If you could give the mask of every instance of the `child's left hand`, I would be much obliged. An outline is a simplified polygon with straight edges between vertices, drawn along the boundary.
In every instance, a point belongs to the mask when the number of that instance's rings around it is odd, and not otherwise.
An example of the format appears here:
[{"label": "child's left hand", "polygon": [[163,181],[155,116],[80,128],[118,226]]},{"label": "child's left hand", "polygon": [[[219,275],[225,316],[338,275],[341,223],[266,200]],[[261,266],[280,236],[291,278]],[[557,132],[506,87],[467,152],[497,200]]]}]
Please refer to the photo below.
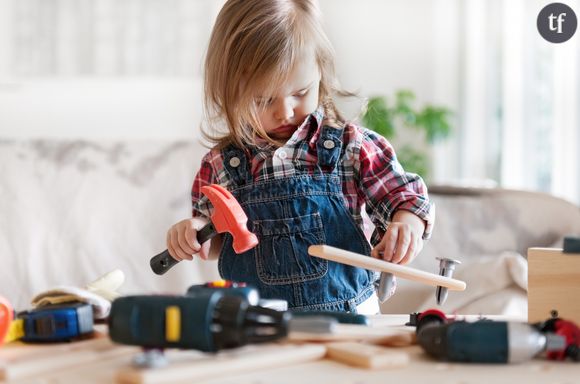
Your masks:
[{"label": "child's left hand", "polygon": [[401,210],[396,212],[391,222],[381,240],[373,249],[371,253],[372,257],[385,260],[396,264],[400,264],[404,265],[409,263],[419,254],[423,247],[423,241],[422,237],[425,229],[425,224],[423,220],[414,214],[408,211]]}]

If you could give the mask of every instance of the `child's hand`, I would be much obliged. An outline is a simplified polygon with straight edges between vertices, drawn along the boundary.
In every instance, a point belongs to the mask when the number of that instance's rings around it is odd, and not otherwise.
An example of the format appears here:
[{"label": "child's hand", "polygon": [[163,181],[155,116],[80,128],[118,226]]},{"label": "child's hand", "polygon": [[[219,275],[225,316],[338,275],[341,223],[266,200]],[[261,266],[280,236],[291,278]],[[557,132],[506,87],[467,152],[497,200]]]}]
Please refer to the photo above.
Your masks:
[{"label": "child's hand", "polygon": [[211,241],[206,241],[204,244],[200,245],[197,239],[197,231],[204,227],[209,222],[205,219],[201,218],[192,218],[183,220],[173,225],[167,232],[167,248],[171,256],[178,261],[185,260],[192,260],[194,255],[199,253],[200,257],[205,260],[208,258]]},{"label": "child's hand", "polygon": [[371,257],[382,259],[397,264],[408,264],[419,254],[423,247],[423,241],[422,237],[425,227],[424,221],[414,214],[408,211],[397,211],[380,242],[374,248],[371,253]]}]

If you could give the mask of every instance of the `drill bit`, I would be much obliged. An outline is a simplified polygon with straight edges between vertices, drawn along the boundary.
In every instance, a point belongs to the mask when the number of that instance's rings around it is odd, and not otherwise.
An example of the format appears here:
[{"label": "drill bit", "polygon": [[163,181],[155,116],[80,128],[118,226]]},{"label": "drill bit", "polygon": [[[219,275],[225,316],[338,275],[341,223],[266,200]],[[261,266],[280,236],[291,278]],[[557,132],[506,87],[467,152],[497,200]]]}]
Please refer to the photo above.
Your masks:
[{"label": "drill bit", "polygon": [[[437,258],[440,262],[440,268],[439,275],[451,278],[456,265],[461,264],[461,262],[457,260],[446,258]],[[448,295],[448,291],[447,287],[437,286],[436,290],[436,294],[437,304],[442,305],[446,300]]]}]

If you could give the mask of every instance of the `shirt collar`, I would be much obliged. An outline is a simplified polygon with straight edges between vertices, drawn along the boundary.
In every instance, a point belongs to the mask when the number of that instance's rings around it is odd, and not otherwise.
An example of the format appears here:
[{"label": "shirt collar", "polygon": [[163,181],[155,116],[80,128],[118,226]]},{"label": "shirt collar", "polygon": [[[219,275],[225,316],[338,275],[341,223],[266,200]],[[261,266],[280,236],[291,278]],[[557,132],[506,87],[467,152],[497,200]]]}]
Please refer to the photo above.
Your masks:
[{"label": "shirt collar", "polygon": [[320,135],[320,129],[322,125],[324,118],[324,108],[320,105],[310,116],[311,119],[314,126],[310,130],[310,132],[313,132],[311,137],[309,141],[309,146],[316,146],[316,144]]},{"label": "shirt collar", "polygon": [[[319,106],[315,111],[308,115],[297,129],[284,145],[285,147],[289,146],[293,146],[302,141],[307,140],[310,135],[309,145],[316,145],[316,143],[320,134],[319,131],[324,118],[324,111],[322,106]],[[257,149],[264,151],[276,150],[276,147],[261,137],[256,138]]]}]

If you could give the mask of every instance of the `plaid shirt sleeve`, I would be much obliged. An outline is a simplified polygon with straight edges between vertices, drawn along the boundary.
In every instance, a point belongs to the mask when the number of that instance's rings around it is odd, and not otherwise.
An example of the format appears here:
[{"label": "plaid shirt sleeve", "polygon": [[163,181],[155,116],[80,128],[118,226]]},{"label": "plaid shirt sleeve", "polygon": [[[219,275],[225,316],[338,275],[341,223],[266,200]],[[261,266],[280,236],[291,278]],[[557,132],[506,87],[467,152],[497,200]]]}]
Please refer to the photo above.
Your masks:
[{"label": "plaid shirt sleeve", "polygon": [[381,237],[396,211],[403,209],[413,213],[425,221],[426,228],[422,239],[428,239],[431,235],[434,219],[435,207],[429,200],[426,186],[421,177],[412,173],[406,173],[398,161],[394,150],[390,143],[383,137],[372,131],[362,128],[361,129],[363,135],[360,147],[357,166],[359,181],[359,192],[365,200],[369,216],[377,229],[373,235],[372,241],[374,245]]},{"label": "plaid shirt sleeve", "polygon": [[191,191],[192,207],[192,217],[204,217],[209,219],[213,211],[213,207],[207,197],[201,193],[201,187],[216,183],[217,183],[217,173],[214,168],[213,164],[216,154],[212,151],[203,157],[200,168],[194,180]]}]

